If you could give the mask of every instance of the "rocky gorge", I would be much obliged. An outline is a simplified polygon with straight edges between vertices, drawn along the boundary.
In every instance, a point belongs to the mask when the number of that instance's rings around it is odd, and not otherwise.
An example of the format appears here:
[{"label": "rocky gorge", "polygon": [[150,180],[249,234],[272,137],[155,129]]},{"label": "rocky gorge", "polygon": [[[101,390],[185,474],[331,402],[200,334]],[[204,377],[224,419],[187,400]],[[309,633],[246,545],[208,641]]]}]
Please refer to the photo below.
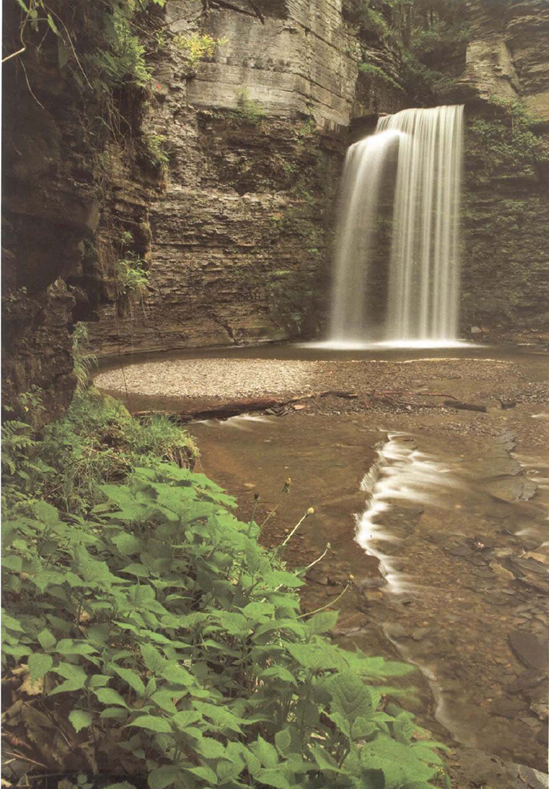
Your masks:
[{"label": "rocky gorge", "polygon": [[[416,666],[410,694],[398,701],[426,730],[402,724],[401,744],[441,739],[447,751],[448,779],[456,789],[541,789],[547,779],[547,281],[549,272],[549,6],[545,0],[12,0],[6,14],[3,310],[3,401],[10,505],[23,529],[42,495],[49,503],[40,511],[50,521],[52,504],[60,511],[54,528],[86,529],[83,545],[110,534],[112,514],[104,496],[135,483],[134,470],[152,480],[154,464],[168,463],[184,489],[194,468],[201,486],[202,471],[237,496],[240,526],[258,521],[258,540],[276,559],[304,574],[299,620],[336,607],[341,617],[328,633],[330,643]],[[444,104],[463,104],[465,131],[460,253],[459,333],[448,346],[326,348],[337,205],[346,149],[372,132],[381,118],[411,108],[437,108]],[[381,193],[370,282],[374,315],[383,321],[387,299],[392,236],[392,195]],[[26,604],[43,594],[20,592],[35,581],[18,554],[8,558],[10,604]],[[138,704],[155,691],[150,675],[162,664],[148,655],[123,704]],[[119,758],[111,743],[99,746],[73,725],[93,775],[100,772],[97,752]],[[183,767],[194,772],[189,787],[230,778],[213,773],[217,755]],[[60,626],[87,639],[89,620],[80,603]],[[21,706],[9,676],[12,747],[19,747]],[[115,543],[123,574],[141,523]],[[367,789],[431,786],[366,774]],[[151,789],[175,785],[172,773],[163,773],[167,751],[155,762],[158,781]],[[102,711],[90,706],[76,710],[78,724],[102,713],[96,730],[107,733]],[[163,695],[154,726],[182,712]],[[136,778],[146,751],[137,748],[122,765]],[[260,767],[267,786],[288,786],[271,770],[272,755]],[[408,679],[392,678],[387,697],[397,699]],[[158,508],[145,518],[155,544]],[[18,750],[9,782],[24,776]],[[36,659],[27,646],[13,648],[16,659]],[[68,653],[68,675],[87,653]],[[223,726],[204,740],[213,754]],[[122,652],[121,679],[135,656]],[[50,636],[41,631],[37,643],[51,651]],[[205,659],[201,671],[224,675]],[[87,445],[74,426],[74,404]],[[182,574],[201,583],[201,569]],[[150,570],[137,570],[137,589]],[[65,477],[57,459],[69,457]]]}]

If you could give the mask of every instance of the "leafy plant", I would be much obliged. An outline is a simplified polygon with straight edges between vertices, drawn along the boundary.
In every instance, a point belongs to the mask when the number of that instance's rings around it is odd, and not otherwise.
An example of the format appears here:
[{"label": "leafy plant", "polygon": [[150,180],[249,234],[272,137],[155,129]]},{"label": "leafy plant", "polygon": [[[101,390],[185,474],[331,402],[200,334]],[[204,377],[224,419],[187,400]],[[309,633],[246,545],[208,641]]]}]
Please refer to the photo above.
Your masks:
[{"label": "leafy plant", "polygon": [[150,789],[183,785],[187,787],[350,787],[377,786],[396,789],[426,786],[443,771],[439,755],[407,713],[387,701],[386,677],[408,673],[411,667],[340,650],[322,635],[336,623],[337,613],[324,611],[306,620],[300,613],[296,591],[303,582],[285,568],[278,555],[259,548],[257,524],[239,522],[232,513],[235,501],[204,476],[167,464],[151,469],[136,469],[127,485],[103,485],[104,501],[85,518],[61,518],[57,510],[44,502],[36,503],[32,516],[4,521],[3,595],[10,608],[3,616],[4,666],[8,677],[18,671],[36,695],[22,707],[9,711],[10,728],[51,770],[63,769],[70,754],[79,751],[81,764],[123,767],[130,777],[147,772]]},{"label": "leafy plant", "polygon": [[371,77],[377,77],[392,87],[398,90],[402,90],[402,87],[389,75],[381,68],[373,64],[367,63],[361,63],[358,68],[360,72],[366,74]]},{"label": "leafy plant", "polygon": [[142,300],[147,288],[149,277],[146,261],[140,257],[135,253],[128,252],[124,258],[118,261],[115,270],[115,277],[116,295],[119,309],[123,312],[137,302]]},{"label": "leafy plant", "polygon": [[245,88],[239,91],[237,103],[238,109],[229,112],[232,116],[249,123],[254,124],[259,124],[264,118],[266,114],[264,109],[260,102],[250,99],[247,89]]},{"label": "leafy plant", "polygon": [[91,382],[91,371],[97,364],[97,357],[89,351],[89,339],[87,326],[82,322],[78,322],[75,326],[72,337],[73,371],[77,380],[77,391],[81,392],[87,388]]},{"label": "leafy plant", "polygon": [[475,118],[469,126],[481,149],[485,169],[491,172],[497,167],[509,167],[513,168],[517,165],[529,167],[532,174],[536,163],[549,160],[549,147],[544,139],[536,134],[534,130],[538,119],[531,117],[521,102],[502,99],[494,96],[489,100],[497,115],[491,118]]},{"label": "leafy plant", "polygon": [[175,45],[185,53],[190,65],[194,65],[199,61],[204,59],[213,57],[216,47],[220,46],[228,42],[228,38],[224,37],[220,38],[214,38],[208,34],[195,33],[190,35],[179,34],[175,36],[173,40]]},{"label": "leafy plant", "polygon": [[155,134],[149,134],[144,136],[145,150],[145,154],[148,159],[154,166],[162,168],[166,166],[169,162],[169,155],[166,150],[166,139],[165,135]]}]

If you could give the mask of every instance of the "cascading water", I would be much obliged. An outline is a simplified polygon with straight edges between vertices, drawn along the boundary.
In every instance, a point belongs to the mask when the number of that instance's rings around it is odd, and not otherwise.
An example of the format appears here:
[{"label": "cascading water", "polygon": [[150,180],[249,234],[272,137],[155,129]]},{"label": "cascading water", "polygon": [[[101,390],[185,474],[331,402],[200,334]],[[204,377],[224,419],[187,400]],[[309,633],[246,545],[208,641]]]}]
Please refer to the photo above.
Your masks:
[{"label": "cascading water", "polygon": [[463,106],[443,106],[430,109],[410,109],[379,119],[375,134],[352,146],[347,155],[343,177],[337,237],[329,339],[331,343],[344,344],[368,341],[367,333],[371,328],[369,288],[376,267],[382,264],[375,254],[381,195],[390,170],[388,166],[397,148],[398,159],[393,214],[393,228],[387,292],[387,309],[381,339],[388,344],[452,344],[456,342],[458,327],[459,275],[459,221],[463,120]]}]

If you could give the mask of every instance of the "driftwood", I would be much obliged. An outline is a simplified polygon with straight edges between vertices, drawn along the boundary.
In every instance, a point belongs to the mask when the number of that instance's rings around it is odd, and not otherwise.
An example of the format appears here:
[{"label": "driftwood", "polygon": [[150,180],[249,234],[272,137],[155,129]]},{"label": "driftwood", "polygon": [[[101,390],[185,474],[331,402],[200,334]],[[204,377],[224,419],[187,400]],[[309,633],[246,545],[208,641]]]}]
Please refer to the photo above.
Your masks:
[{"label": "driftwood", "polygon": [[455,400],[444,401],[445,406],[461,410],[466,410],[480,412],[486,412],[487,410],[486,405],[481,405],[466,403]]},{"label": "driftwood", "polygon": [[358,397],[356,393],[344,391],[329,390],[318,393],[314,393],[286,398],[267,397],[254,399],[242,399],[204,406],[200,406],[193,410],[180,412],[154,411],[140,411],[132,413],[136,418],[141,419],[146,418],[154,414],[162,414],[178,422],[189,422],[194,420],[217,419],[225,419],[246,413],[279,409],[317,397],[322,397],[331,395],[349,399],[354,399]]},{"label": "driftwood", "polygon": [[[445,393],[418,391],[394,390],[372,390],[366,393],[366,398],[364,404],[366,409],[370,408],[375,401],[388,403],[399,407],[440,408],[445,407],[482,412],[486,412],[486,406],[464,403],[460,401],[452,395]],[[441,404],[417,401],[409,398],[416,398],[419,397],[442,397],[449,398]]]}]

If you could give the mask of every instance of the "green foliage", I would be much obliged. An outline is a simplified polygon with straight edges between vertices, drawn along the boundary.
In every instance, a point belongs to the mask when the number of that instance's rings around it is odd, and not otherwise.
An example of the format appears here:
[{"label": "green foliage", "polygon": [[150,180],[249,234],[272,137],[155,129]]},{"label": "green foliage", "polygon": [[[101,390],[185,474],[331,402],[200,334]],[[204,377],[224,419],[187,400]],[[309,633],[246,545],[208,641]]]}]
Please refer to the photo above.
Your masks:
[{"label": "green foliage", "polygon": [[[85,517],[64,517],[47,502],[37,502],[29,515],[4,520],[3,588],[10,612],[3,615],[4,667],[8,674],[19,666],[26,668],[39,693],[9,723],[21,726],[39,754],[54,768],[63,769],[67,751],[76,751],[84,733],[91,761],[117,773],[120,765],[130,776],[147,774],[151,789],[173,786],[197,787],[352,787],[375,786],[397,789],[420,782],[427,786],[443,772],[440,757],[406,712],[387,702],[386,678],[408,672],[411,667],[340,650],[321,634],[336,623],[334,612],[318,614],[307,621],[300,615],[296,590],[303,582],[285,568],[278,555],[259,548],[257,524],[240,522],[231,514],[236,502],[204,476],[168,463],[153,468],[136,468],[125,485],[102,485],[103,501]],[[40,725],[44,718],[50,724],[46,738]]]},{"label": "green foliage", "polygon": [[367,63],[362,63],[358,66],[360,72],[369,76],[377,78],[381,80],[395,89],[400,91],[402,88],[396,81],[381,68],[373,64]]},{"label": "green foliage", "polygon": [[144,137],[145,149],[145,155],[154,167],[161,168],[165,167],[169,162],[169,155],[166,149],[166,139],[165,135],[155,134],[149,134]]},{"label": "green foliage", "polygon": [[88,331],[85,323],[80,322],[75,325],[72,338],[73,371],[77,380],[77,391],[82,392],[90,385],[91,379],[91,371],[97,364],[97,357],[89,351],[88,336]]},{"label": "green foliage", "polygon": [[402,63],[403,86],[406,92],[420,105],[436,103],[441,97],[449,93],[456,86],[456,79],[438,70],[425,65],[415,54],[405,50]]},{"label": "green foliage", "polygon": [[81,89],[90,89],[99,95],[110,94],[113,88],[123,85],[147,86],[151,78],[145,59],[145,49],[135,25],[135,18],[146,10],[149,5],[163,6],[166,0],[106,0],[102,3],[90,4],[78,0],[70,5],[56,0],[15,0],[21,8],[20,39],[26,50],[35,46],[38,53],[46,35],[56,36],[58,55],[58,66],[72,77]]},{"label": "green foliage", "polygon": [[238,109],[230,111],[230,115],[240,120],[241,121],[253,124],[259,124],[265,117],[266,113],[260,102],[250,99],[248,93],[247,89],[243,88],[239,93],[238,98]]},{"label": "green foliage", "polygon": [[164,416],[154,415],[142,422],[133,418],[121,403],[111,398],[102,396],[89,385],[76,392],[71,405],[64,419],[45,427],[41,441],[37,441],[31,425],[19,422],[4,428],[3,445],[3,466],[4,470],[3,501],[6,506],[17,506],[18,511],[25,511],[40,496],[68,513],[86,513],[103,498],[98,486],[106,482],[119,482],[126,479],[134,465],[154,467],[159,461],[171,461],[183,466],[189,463],[196,453],[193,443],[186,433]]},{"label": "green foliage", "polygon": [[536,134],[534,129],[538,120],[531,116],[521,102],[492,97],[490,101],[496,116],[489,118],[475,118],[469,127],[482,153],[482,158],[486,171],[491,172],[498,168],[513,168],[520,167],[523,175],[533,175],[535,164],[549,160],[549,146],[544,138]]},{"label": "green foliage", "polygon": [[120,311],[124,312],[134,304],[141,301],[146,292],[149,279],[149,273],[146,267],[146,261],[139,257],[136,253],[128,252],[125,257],[117,262],[115,270],[115,275],[116,297]]},{"label": "green foliage", "polygon": [[193,66],[201,60],[213,57],[216,47],[225,44],[229,40],[225,37],[221,38],[214,38],[208,34],[195,33],[190,35],[179,34],[175,36],[173,40],[175,45],[185,53],[190,65]]},{"label": "green foliage", "polygon": [[20,480],[25,480],[28,473],[27,459],[29,455],[39,443],[33,438],[33,429],[30,424],[16,420],[6,420],[2,426],[2,473],[9,477],[14,477]]}]

